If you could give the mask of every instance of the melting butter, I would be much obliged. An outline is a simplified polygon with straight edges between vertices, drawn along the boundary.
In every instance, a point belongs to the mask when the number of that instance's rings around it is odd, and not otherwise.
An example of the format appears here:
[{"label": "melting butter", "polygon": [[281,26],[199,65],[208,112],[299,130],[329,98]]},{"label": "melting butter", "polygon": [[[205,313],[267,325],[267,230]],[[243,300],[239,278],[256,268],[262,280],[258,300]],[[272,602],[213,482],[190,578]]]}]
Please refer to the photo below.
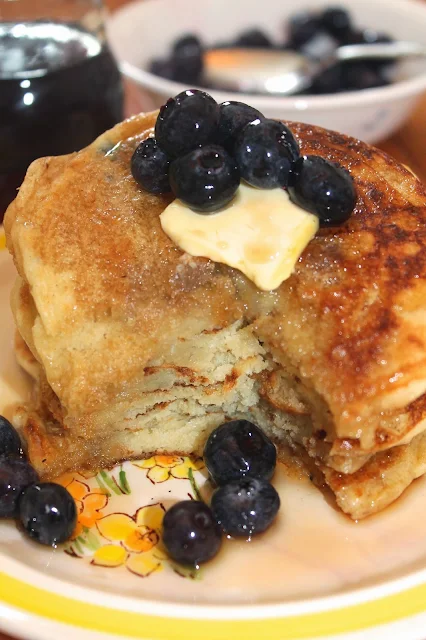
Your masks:
[{"label": "melting butter", "polygon": [[173,201],[159,217],[164,231],[180,249],[193,256],[205,257],[238,269],[254,282],[259,289],[267,291],[275,289],[290,276],[301,254],[319,228],[318,218],[292,203],[287,193],[283,189],[262,190],[241,184],[234,199],[227,207],[211,215],[205,215],[195,212],[178,200]]}]

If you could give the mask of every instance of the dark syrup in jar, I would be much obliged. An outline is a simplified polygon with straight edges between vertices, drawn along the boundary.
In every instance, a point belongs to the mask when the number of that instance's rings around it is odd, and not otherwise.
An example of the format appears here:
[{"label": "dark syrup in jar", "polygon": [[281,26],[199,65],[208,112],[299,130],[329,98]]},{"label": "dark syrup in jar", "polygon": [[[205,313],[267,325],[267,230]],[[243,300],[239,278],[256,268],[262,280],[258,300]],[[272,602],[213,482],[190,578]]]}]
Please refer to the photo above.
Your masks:
[{"label": "dark syrup in jar", "polygon": [[107,45],[101,42],[92,34],[72,24],[36,21],[22,24],[0,23],[0,223],[8,204],[12,201],[30,163],[38,157],[69,153],[85,147],[104,131],[119,122],[123,116],[123,95],[120,74],[116,63]]}]

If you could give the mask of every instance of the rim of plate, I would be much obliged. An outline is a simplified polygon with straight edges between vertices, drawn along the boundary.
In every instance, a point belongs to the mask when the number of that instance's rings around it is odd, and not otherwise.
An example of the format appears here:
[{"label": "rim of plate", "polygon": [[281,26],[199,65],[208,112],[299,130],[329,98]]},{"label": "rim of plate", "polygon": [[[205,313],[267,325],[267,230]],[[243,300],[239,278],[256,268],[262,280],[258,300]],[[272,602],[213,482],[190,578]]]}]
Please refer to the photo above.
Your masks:
[{"label": "rim of plate", "polygon": [[[52,622],[70,625],[92,632],[101,632],[113,635],[154,640],[188,640],[200,636],[200,622],[209,622],[203,630],[203,640],[244,636],[245,640],[257,640],[267,633],[269,637],[284,640],[320,637],[367,630],[380,625],[388,625],[425,612],[426,584],[411,585],[421,576],[425,580],[426,570],[402,579],[356,592],[352,591],[340,596],[310,600],[297,604],[244,606],[236,616],[236,606],[227,608],[187,605],[178,605],[126,598],[100,593],[93,590],[74,586],[75,597],[64,596],[56,589],[37,586],[7,573],[0,573],[0,601],[7,605],[24,611],[31,616],[37,616]],[[70,584],[43,576],[42,582],[64,585],[69,588]],[[86,597],[93,592],[102,603],[88,602]],[[259,608],[268,609],[269,617],[260,614]],[[362,594],[363,600],[354,604],[353,599]],[[124,609],[120,607],[122,602],[133,607]],[[300,612],[300,605],[304,608],[305,612]],[[34,571],[39,580],[40,574]]]},{"label": "rim of plate", "polygon": [[[380,625],[387,625],[401,621],[426,611],[426,568],[388,581],[383,579],[375,585],[346,591],[342,593],[323,597],[269,604],[215,605],[174,603],[109,594],[95,589],[77,585],[71,581],[44,575],[20,561],[12,560],[0,552],[2,571],[0,575],[0,602],[9,606],[51,622],[70,625],[91,632],[107,633],[111,635],[158,640],[187,640],[199,638],[201,621],[210,623],[203,630],[203,640],[244,636],[245,640],[256,640],[263,635],[279,639],[323,637],[336,634],[364,631]],[[5,248],[4,230],[0,225],[0,250]],[[13,623],[8,623],[8,629],[13,631]],[[71,586],[73,597],[69,596]]]}]

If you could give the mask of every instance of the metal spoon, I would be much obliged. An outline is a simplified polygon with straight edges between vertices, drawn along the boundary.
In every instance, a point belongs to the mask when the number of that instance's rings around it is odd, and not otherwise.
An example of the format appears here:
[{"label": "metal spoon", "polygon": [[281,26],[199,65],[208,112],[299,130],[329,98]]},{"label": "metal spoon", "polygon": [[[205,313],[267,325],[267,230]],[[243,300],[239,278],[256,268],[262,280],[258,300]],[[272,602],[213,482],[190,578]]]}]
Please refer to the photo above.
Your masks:
[{"label": "metal spoon", "polygon": [[240,92],[282,95],[291,95],[309,88],[317,75],[339,62],[379,59],[392,59],[426,57],[426,45],[407,41],[397,41],[392,43],[364,44],[348,45],[337,48],[334,52],[322,59],[313,59],[294,51],[234,48],[209,50],[204,55],[204,77],[208,85],[216,86],[227,90]]}]

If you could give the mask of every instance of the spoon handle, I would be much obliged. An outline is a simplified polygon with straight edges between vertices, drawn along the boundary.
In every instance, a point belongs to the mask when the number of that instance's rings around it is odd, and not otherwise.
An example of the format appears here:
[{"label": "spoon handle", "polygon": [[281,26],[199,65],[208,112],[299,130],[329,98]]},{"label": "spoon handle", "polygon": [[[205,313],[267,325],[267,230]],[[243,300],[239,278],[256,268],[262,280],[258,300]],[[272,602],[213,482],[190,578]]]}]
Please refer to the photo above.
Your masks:
[{"label": "spoon handle", "polygon": [[389,59],[415,57],[421,57],[426,56],[426,46],[422,44],[408,41],[399,41],[391,43],[363,44],[351,45],[346,45],[338,48],[335,53],[338,60],[343,61],[369,59]]}]

